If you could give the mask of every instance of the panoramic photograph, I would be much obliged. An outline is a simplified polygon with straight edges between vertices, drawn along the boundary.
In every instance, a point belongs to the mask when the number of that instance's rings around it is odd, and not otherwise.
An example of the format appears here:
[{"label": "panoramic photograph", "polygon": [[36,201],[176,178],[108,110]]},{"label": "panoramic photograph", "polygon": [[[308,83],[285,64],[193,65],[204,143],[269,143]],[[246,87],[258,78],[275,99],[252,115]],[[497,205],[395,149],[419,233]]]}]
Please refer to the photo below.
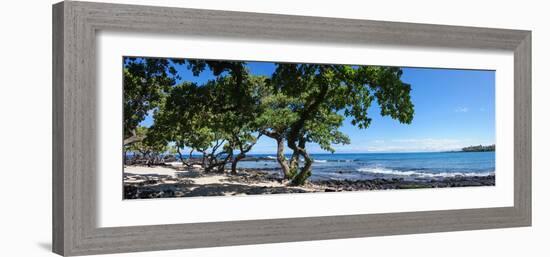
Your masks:
[{"label": "panoramic photograph", "polygon": [[139,57],[122,57],[123,77],[123,176],[124,199],[137,199],[209,196],[244,196],[249,195],[413,189],[495,186],[495,71],[430,68],[392,67],[369,65],[352,65]]}]

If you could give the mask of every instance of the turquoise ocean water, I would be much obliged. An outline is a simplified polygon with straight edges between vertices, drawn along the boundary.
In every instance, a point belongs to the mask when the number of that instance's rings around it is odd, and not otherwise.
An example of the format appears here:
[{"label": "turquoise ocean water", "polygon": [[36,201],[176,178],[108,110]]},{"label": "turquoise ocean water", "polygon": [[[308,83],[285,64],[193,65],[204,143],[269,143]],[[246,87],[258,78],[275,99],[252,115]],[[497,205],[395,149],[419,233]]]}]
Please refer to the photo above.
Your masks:
[{"label": "turquoise ocean water", "polygon": [[[373,153],[351,154],[312,154],[314,161],[311,180],[335,179],[362,179],[383,178],[424,179],[438,179],[457,176],[486,176],[495,174],[495,152],[438,152],[434,153]],[[275,159],[275,155],[261,154],[250,154],[249,157],[259,157],[268,158],[269,160],[240,161],[238,165],[239,168],[260,169],[275,173],[280,173],[279,166]]]}]

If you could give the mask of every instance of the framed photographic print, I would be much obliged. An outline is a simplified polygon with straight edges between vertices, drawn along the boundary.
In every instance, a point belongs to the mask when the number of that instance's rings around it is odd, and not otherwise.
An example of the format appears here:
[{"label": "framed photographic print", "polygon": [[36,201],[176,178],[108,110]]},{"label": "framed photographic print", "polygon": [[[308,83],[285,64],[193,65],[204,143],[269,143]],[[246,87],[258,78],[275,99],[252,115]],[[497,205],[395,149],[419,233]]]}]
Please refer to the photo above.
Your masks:
[{"label": "framed photographic print", "polygon": [[531,38],[529,31],[342,19],[67,1],[53,5],[53,250],[62,256],[299,241],[526,226],[531,226]]}]

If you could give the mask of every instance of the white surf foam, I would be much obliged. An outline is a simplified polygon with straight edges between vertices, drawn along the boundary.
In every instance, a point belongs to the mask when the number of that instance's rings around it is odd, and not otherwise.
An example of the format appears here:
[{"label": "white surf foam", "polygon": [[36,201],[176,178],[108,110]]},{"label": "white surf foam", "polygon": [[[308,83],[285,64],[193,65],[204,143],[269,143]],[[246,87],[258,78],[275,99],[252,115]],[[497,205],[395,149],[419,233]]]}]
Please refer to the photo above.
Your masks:
[{"label": "white surf foam", "polygon": [[448,172],[432,173],[412,171],[402,171],[384,168],[378,167],[365,167],[357,169],[358,171],[368,173],[382,174],[391,175],[401,176],[422,177],[454,177],[461,176],[465,177],[478,176],[485,176],[494,175],[494,172],[484,172],[480,173],[472,172]]}]

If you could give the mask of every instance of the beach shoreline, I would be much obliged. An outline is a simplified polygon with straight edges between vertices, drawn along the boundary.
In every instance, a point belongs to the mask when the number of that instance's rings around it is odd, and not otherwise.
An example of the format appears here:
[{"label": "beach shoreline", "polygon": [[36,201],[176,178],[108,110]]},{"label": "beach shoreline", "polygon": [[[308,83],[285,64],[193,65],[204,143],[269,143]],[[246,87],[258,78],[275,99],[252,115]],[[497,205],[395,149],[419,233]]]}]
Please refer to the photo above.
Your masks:
[{"label": "beach shoreline", "polygon": [[256,169],[240,169],[237,175],[231,175],[227,173],[204,173],[200,167],[181,167],[170,165],[140,166],[135,165],[126,165],[124,169],[124,199],[170,198],[177,197],[215,196],[258,195],[268,194],[297,193],[339,192],[404,189],[439,188],[460,187],[495,186],[495,175],[479,176],[460,176],[440,178],[426,178],[411,180],[407,180],[403,178],[382,178],[355,180],[343,179],[313,180],[302,186],[290,186],[288,181],[284,180],[277,174]]}]

